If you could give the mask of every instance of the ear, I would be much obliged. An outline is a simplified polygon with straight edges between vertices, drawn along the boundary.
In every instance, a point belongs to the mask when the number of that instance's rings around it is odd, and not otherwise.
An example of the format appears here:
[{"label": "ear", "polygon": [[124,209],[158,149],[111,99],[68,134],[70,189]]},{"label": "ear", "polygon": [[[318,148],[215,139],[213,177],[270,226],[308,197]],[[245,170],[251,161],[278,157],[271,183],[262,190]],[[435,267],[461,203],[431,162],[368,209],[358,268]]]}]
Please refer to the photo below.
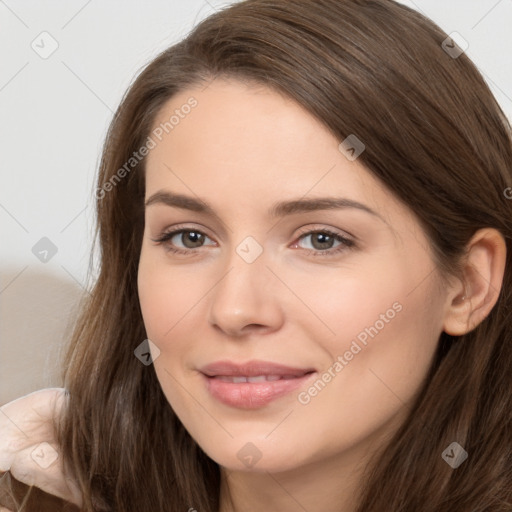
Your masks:
[{"label": "ear", "polygon": [[463,281],[459,280],[453,286],[448,294],[443,329],[447,334],[458,336],[468,333],[480,324],[490,312],[496,303],[502,286],[506,260],[506,244],[503,236],[498,230],[491,228],[483,228],[476,232],[466,246],[467,251],[463,261]]}]

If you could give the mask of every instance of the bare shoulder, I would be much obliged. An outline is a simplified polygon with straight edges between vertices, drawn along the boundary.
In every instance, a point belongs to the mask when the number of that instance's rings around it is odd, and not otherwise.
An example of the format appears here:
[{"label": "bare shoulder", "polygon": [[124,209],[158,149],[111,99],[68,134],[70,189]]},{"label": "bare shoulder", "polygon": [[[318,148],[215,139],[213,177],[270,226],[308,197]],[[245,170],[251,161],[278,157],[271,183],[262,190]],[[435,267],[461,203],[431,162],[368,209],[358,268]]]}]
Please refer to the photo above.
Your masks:
[{"label": "bare shoulder", "polygon": [[66,405],[67,395],[65,388],[46,388],[31,393],[16,399],[0,407],[0,472],[9,472],[15,480],[29,486],[34,486],[50,494],[81,506],[81,497],[75,482],[64,474],[59,447],[56,442],[52,420],[58,416]]}]

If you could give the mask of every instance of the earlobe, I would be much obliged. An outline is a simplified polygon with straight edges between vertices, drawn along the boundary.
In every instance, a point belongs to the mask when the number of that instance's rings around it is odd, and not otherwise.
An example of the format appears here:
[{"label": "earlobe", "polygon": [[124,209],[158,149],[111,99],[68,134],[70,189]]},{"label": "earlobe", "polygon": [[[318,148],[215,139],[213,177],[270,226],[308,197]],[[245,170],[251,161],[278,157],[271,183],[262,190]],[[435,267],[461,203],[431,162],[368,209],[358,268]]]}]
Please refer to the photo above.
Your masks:
[{"label": "earlobe", "polygon": [[458,336],[468,333],[479,325],[488,315],[496,303],[498,299],[502,285],[506,260],[506,244],[503,236],[498,230],[491,228],[484,228],[477,231],[468,243],[463,266],[463,284],[459,281],[450,294],[443,326],[444,332],[454,336]]}]

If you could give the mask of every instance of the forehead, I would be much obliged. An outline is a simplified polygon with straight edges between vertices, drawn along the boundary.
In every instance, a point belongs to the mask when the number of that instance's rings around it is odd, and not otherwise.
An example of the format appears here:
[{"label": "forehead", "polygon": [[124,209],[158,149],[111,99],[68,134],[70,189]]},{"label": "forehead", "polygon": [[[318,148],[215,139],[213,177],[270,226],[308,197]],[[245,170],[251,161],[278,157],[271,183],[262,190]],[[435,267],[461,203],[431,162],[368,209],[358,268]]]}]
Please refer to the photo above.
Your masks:
[{"label": "forehead", "polygon": [[357,160],[351,161],[339,150],[340,141],[318,120],[297,103],[270,89],[217,78],[206,86],[184,90],[174,96],[164,105],[155,119],[152,133],[159,129],[160,141],[155,137],[156,146],[150,151],[146,164],[146,197],[163,188],[206,198],[214,206],[227,201],[238,200],[246,206],[268,206],[277,201],[288,198],[329,195],[348,198],[365,203],[385,217],[407,213],[404,206]]},{"label": "forehead", "polygon": [[[323,125],[298,104],[276,92],[260,85],[248,85],[233,80],[217,79],[203,87],[182,91],[170,99],[163,107],[155,119],[154,130],[167,124],[168,132],[162,135],[162,143],[152,153],[154,157],[173,151],[177,156],[186,153],[189,162],[203,158],[207,155],[216,156],[209,164],[214,165],[221,159],[226,164],[245,155],[247,159],[244,168],[248,168],[251,163],[272,160],[276,167],[289,161],[295,165],[304,158],[309,162],[318,161],[318,154],[335,141]],[[186,106],[192,97],[197,105],[178,119],[172,113],[179,115],[181,110],[189,110]],[[169,128],[170,117],[175,117],[173,126]]]}]

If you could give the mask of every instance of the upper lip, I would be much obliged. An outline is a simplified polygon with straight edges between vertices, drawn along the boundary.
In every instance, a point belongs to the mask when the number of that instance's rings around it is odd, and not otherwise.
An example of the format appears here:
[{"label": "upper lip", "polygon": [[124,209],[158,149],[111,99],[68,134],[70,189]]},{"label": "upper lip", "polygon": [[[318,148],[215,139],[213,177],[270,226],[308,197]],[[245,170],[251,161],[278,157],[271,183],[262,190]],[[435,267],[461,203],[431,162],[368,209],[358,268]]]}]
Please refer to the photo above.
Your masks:
[{"label": "upper lip", "polygon": [[244,376],[251,377],[265,375],[272,375],[300,377],[316,370],[313,368],[298,368],[261,360],[252,360],[244,363],[236,363],[229,361],[217,361],[200,368],[200,372],[210,377],[219,376]]}]

